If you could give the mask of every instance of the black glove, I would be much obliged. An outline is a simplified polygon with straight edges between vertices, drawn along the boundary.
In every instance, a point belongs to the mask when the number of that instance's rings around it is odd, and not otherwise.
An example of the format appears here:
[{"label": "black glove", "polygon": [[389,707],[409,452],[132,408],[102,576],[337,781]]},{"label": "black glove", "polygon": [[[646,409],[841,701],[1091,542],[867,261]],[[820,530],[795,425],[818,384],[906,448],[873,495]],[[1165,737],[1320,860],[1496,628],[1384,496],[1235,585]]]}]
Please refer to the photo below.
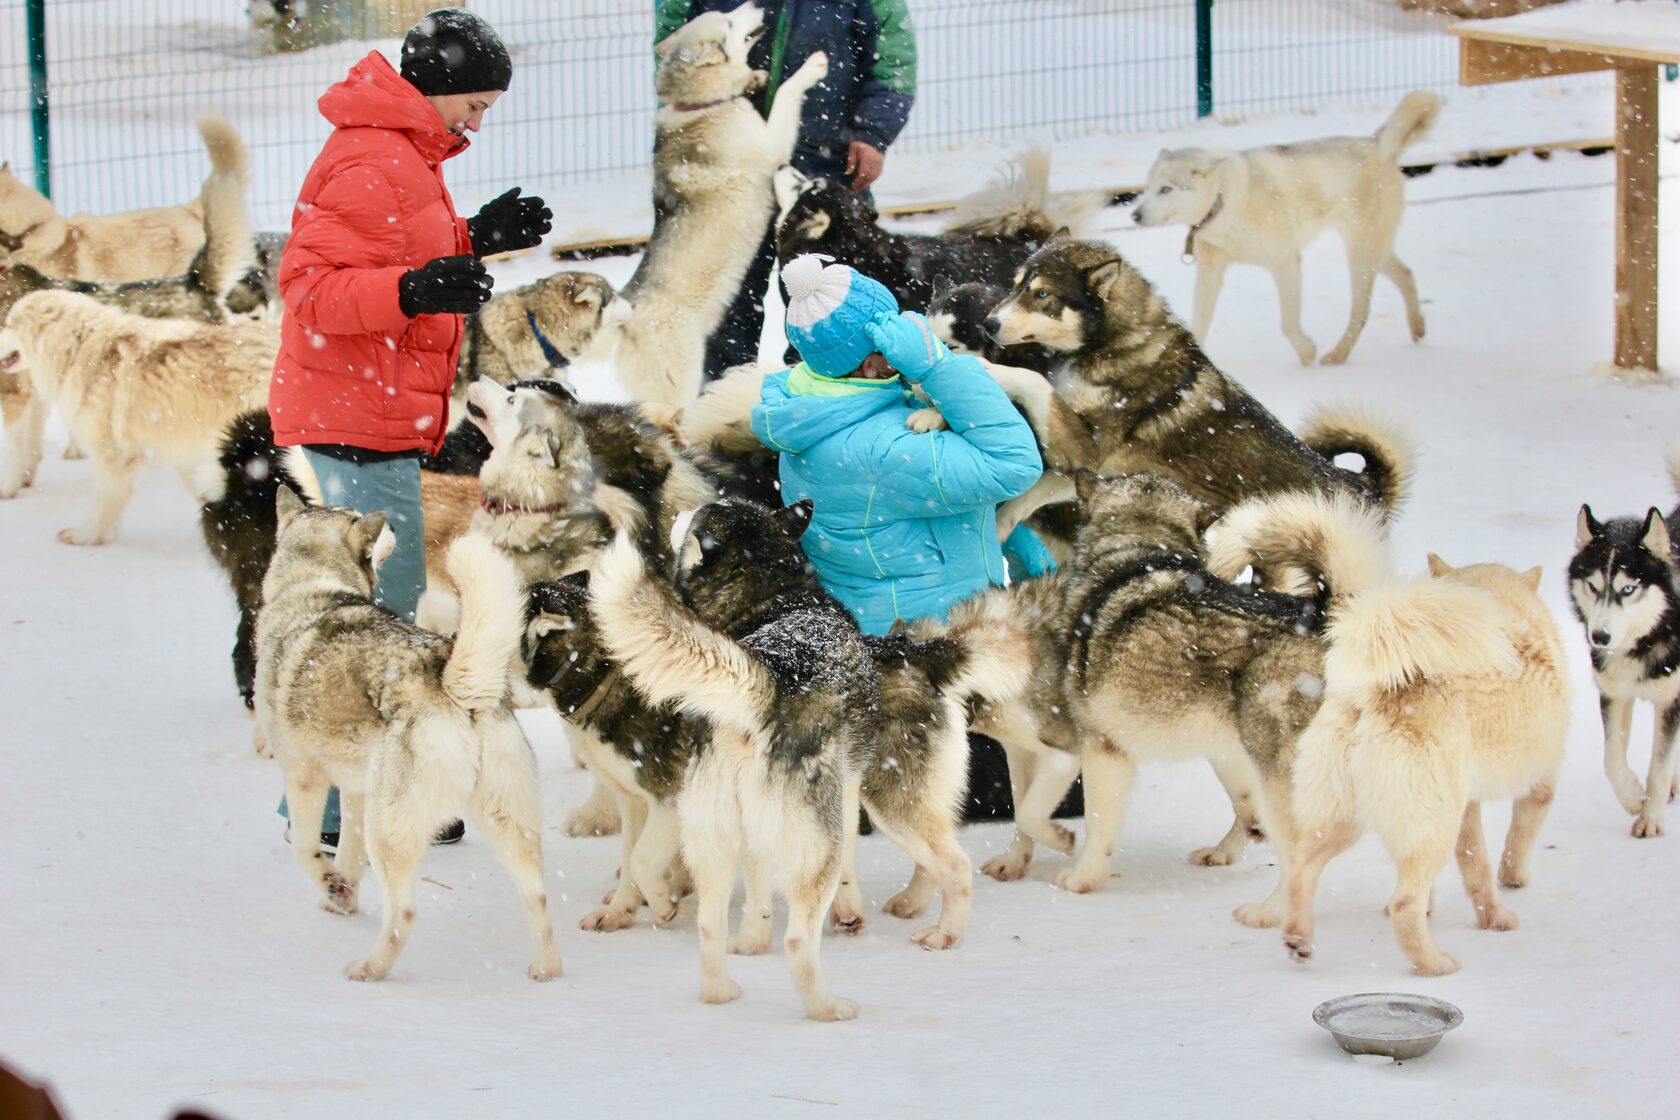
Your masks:
[{"label": "black glove", "polygon": [[423,266],[404,273],[399,280],[399,305],[404,314],[412,318],[421,314],[438,313],[472,314],[478,311],[490,298],[493,280],[476,257],[469,254],[435,258]]},{"label": "black glove", "polygon": [[542,236],[550,231],[553,213],[539,196],[518,197],[521,188],[515,187],[487,203],[468,223],[475,253],[480,256],[529,248],[539,244]]}]

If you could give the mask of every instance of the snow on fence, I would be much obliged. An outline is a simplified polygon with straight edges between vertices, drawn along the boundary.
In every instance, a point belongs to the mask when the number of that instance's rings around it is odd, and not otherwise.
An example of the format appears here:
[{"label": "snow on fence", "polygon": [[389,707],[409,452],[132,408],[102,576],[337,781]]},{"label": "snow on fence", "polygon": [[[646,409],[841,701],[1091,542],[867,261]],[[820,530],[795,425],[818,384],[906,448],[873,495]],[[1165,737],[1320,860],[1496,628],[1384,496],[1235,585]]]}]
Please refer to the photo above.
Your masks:
[{"label": "snow on fence", "polygon": [[[343,42],[292,53],[275,53],[243,0],[45,0],[53,193],[61,210],[97,212],[171,203],[193,194],[207,166],[190,120],[203,109],[223,112],[240,127],[252,149],[254,218],[262,228],[284,228],[298,184],[327,131],[310,106],[319,93],[371,47],[393,48],[396,41]],[[902,149],[933,152],[982,139],[1012,141],[1175,127],[1197,116],[1197,4],[1189,0],[911,0],[920,50],[920,91]],[[516,59],[513,93],[495,110],[488,140],[454,166],[452,185],[465,202],[501,183],[550,184],[598,179],[647,164],[651,142],[652,0],[473,0],[471,6],[499,29]],[[1395,0],[1218,0],[1212,5],[1213,111],[1221,117],[1334,103],[1384,104],[1408,89],[1455,87],[1456,49],[1441,17],[1401,10]],[[26,177],[32,162],[25,0],[0,0],[0,156]],[[1604,82],[1601,74],[1566,81]]]}]

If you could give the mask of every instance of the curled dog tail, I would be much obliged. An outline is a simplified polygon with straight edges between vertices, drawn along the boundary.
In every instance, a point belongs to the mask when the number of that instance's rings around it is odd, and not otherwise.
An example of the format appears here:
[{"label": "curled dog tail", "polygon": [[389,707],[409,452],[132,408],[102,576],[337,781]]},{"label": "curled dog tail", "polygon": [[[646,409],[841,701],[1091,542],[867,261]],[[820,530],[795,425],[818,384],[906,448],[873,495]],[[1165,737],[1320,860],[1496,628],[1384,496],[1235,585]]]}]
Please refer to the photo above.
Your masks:
[{"label": "curled dog tail", "polygon": [[1408,94],[1374,135],[1379,154],[1386,160],[1395,160],[1401,152],[1421,138],[1433,124],[1441,107],[1440,99],[1435,93],[1421,90]]},{"label": "curled dog tail", "polygon": [[1354,404],[1320,406],[1309,414],[1299,436],[1312,451],[1329,461],[1344,453],[1358,453],[1365,464],[1356,474],[1367,497],[1381,505],[1383,519],[1390,522],[1407,494],[1410,483],[1412,452],[1409,439],[1398,426],[1365,406]]},{"label": "curled dog tail", "polygon": [[1049,192],[1050,155],[1047,148],[1032,147],[1014,157],[989,184],[958,202],[945,232],[1005,238],[1021,238],[1041,243],[1050,239],[1059,228],[1066,226],[1076,236],[1110,200],[1105,191],[1075,192],[1052,197]]},{"label": "curled dog tail", "polygon": [[241,190],[248,185],[249,172],[247,148],[237,130],[227,118],[219,114],[205,113],[197,118],[197,127],[212,162],[212,176],[226,174],[236,179]]},{"label": "curled dog tail", "polygon": [[1326,609],[1335,612],[1345,601],[1393,579],[1384,526],[1380,512],[1353,494],[1303,491],[1250,499],[1229,509],[1209,532],[1207,567],[1214,574],[1229,581],[1250,564],[1265,577],[1262,581],[1269,590],[1318,598]]},{"label": "curled dog tail", "polygon": [[512,664],[518,655],[525,624],[527,598],[516,568],[508,557],[485,537],[466,533],[450,546],[447,562],[448,571],[460,592],[461,615],[453,649],[442,675],[442,688],[455,703],[473,713],[496,709],[507,701]]},{"label": "curled dog tail", "polygon": [[980,595],[953,613],[947,633],[917,645],[911,659],[921,664],[935,688],[962,703],[974,696],[992,703],[1008,702],[1021,692],[1029,680],[1033,666],[1033,640],[1010,615],[1006,600],[999,596]]},{"label": "curled dog tail", "polygon": [[257,253],[246,206],[243,182],[234,172],[215,172],[205,182],[201,196],[204,210],[205,243],[193,261],[191,269],[202,289],[213,297],[219,306],[225,307],[228,293],[257,266]]},{"label": "curled dog tail", "polygon": [[1501,605],[1492,595],[1471,586],[1422,576],[1414,580],[1384,584],[1361,593],[1337,611],[1326,631],[1330,645],[1325,660],[1325,689],[1343,694],[1393,693],[1423,681],[1437,682],[1492,673],[1515,674],[1521,668],[1517,652],[1501,624]]}]

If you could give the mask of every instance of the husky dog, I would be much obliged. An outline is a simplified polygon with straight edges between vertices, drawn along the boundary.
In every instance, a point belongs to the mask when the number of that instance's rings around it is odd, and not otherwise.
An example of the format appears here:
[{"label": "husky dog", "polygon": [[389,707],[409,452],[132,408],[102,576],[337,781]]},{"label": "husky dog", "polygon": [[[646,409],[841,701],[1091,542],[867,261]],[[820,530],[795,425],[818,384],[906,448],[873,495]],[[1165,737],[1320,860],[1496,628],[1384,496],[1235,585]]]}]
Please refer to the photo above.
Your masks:
[{"label": "husky dog", "polygon": [[827,75],[827,55],[817,51],[780,85],[767,119],[760,116],[746,96],[766,79],[746,63],[751,44],[764,31],[762,10],[747,3],[729,13],[704,13],[657,44],[654,230],[639,266],[621,294],[635,310],[628,322],[615,332],[617,372],[634,399],[681,406],[699,390],[706,339],[723,319],[775,210],[770,178],[793,155],[805,93]]},{"label": "husky dog", "polygon": [[236,416],[265,403],[278,344],[278,330],[263,323],[220,325],[149,319],[119,311],[76,293],[47,291],[28,294],[15,304],[0,335],[0,372],[27,374],[36,394],[8,434],[7,461],[0,477],[0,497],[10,498],[30,482],[40,458],[42,431],[48,407],[56,403],[79,445],[93,458],[96,470],[94,511],[83,525],[61,531],[59,538],[69,544],[98,545],[111,539],[140,465],[152,460],[187,471],[216,462],[223,433]]},{"label": "husky dog", "polygon": [[452,396],[451,416],[463,417],[466,387],[479,376],[504,384],[526,377],[551,376],[588,354],[592,344],[628,321],[631,309],[604,278],[589,272],[561,272],[508,292],[497,294],[475,315],[469,317]]},{"label": "husky dog", "polygon": [[[1616,518],[1600,523],[1585,504],[1578,513],[1575,554],[1569,568],[1571,602],[1587,634],[1605,731],[1605,770],[1619,802],[1636,819],[1631,830],[1635,837],[1662,836],[1665,805],[1672,796],[1680,750],[1680,580],[1680,505],[1665,518],[1654,506],[1641,518]],[[1626,760],[1633,704],[1641,699],[1651,702],[1656,711],[1654,740],[1647,783],[1642,787]],[[1679,455],[1670,461],[1672,483],[1680,491]]]},{"label": "husky dog", "polygon": [[[460,633],[451,641],[408,624],[372,602],[377,567],[395,545],[383,512],[364,515],[333,507],[306,510],[289,488],[277,494],[278,535],[257,628],[259,658],[255,701],[259,720],[283,769],[293,820],[292,850],[301,868],[323,890],[325,910],[353,914],[364,861],[370,856],[384,889],[383,928],[368,957],[346,968],[350,980],[383,980],[408,940],[415,914],[417,868],[434,830],[454,813],[468,810],[492,842],[520,893],[536,949],[530,978],[550,980],[562,972],[544,895],[535,758],[508,704],[509,675],[518,655],[525,599],[512,565],[486,542],[468,536],[451,547],[449,563],[464,595]],[[319,848],[319,822],[329,784],[341,790],[345,819],[335,866],[329,868]]]},{"label": "husky dog", "polygon": [[782,264],[809,252],[829,255],[888,286],[903,310],[928,311],[937,286],[971,282],[1005,284],[1024,260],[1061,226],[1082,220],[1101,203],[1081,196],[1067,212],[1051,216],[1047,200],[1049,153],[1036,147],[1013,159],[998,181],[960,203],[953,223],[941,234],[895,234],[880,227],[877,210],[843,183],[805,176],[790,165],[775,173],[775,192],[779,211],[776,236],[777,257]]},{"label": "husky dog", "polygon": [[1341,339],[1323,358],[1324,365],[1345,363],[1367,321],[1375,276],[1380,273],[1396,285],[1404,299],[1412,340],[1420,340],[1426,331],[1412,272],[1392,251],[1404,207],[1404,179],[1397,162],[1400,153],[1423,136],[1441,109],[1435,93],[1418,91],[1407,95],[1387,121],[1371,137],[1338,137],[1231,152],[1202,149],[1163,150],[1152,167],[1133,218],[1142,226],[1190,225],[1185,251],[1197,264],[1192,333],[1205,343],[1226,270],[1231,263],[1257,264],[1271,272],[1279,294],[1282,329],[1304,365],[1312,363],[1318,348],[1301,329],[1301,252],[1324,231],[1333,228],[1346,244],[1351,280],[1350,320]]},{"label": "husky dog", "polygon": [[1002,285],[971,282],[936,290],[926,313],[930,327],[954,352],[973,354],[991,363],[1026,369],[1048,376],[1056,364],[1056,355],[1047,348],[1034,344],[1002,346],[988,334],[983,325],[990,312],[1008,297],[1008,288]]},{"label": "husky dog", "polygon": [[677,800],[683,853],[698,890],[702,1001],[728,1003],[741,993],[724,966],[729,899],[738,864],[745,859],[749,898],[761,900],[772,874],[788,894],[790,910],[784,945],[793,979],[811,1019],[840,1020],[856,1017],[857,1004],[831,995],[819,961],[822,920],[840,885],[845,837],[856,815],[859,784],[879,734],[880,685],[870,652],[850,615],[819,587],[798,543],[812,511],[808,501],[777,511],[742,503],[715,503],[696,512],[680,552],[676,592],[649,575],[631,536],[621,533],[590,579],[591,606],[607,651],[651,703],[669,703],[710,723],[712,732]]},{"label": "husky dog", "polygon": [[[1105,243],[1056,239],[1034,254],[1019,271],[1009,298],[994,310],[986,328],[1004,345],[1038,342],[1064,357],[1052,391],[1028,378],[1020,390],[1043,398],[1026,409],[1047,451],[1047,465],[1066,474],[1081,465],[1109,476],[1147,471],[1174,478],[1199,499],[1223,507],[1251,497],[1300,490],[1342,490],[1378,503],[1390,517],[1404,492],[1408,457],[1403,439],[1386,424],[1358,409],[1323,409],[1308,421],[1302,438],[1297,438],[1239,384],[1219,371],[1146,280]],[[1330,459],[1347,451],[1360,454],[1365,464],[1359,472],[1339,468]]]},{"label": "husky dog", "polygon": [[1322,708],[1300,739],[1295,767],[1295,807],[1301,839],[1290,867],[1284,945],[1297,961],[1312,956],[1313,899],[1323,866],[1370,828],[1378,832],[1398,867],[1399,880],[1388,911],[1398,942],[1421,976],[1456,972],[1461,963],[1438,947],[1427,925],[1431,885],[1454,854],[1481,929],[1515,930],[1518,918],[1501,904],[1483,838],[1479,802],[1496,797],[1516,799],[1497,879],[1509,889],[1527,884],[1529,856],[1552,800],[1569,721],[1568,673],[1559,628],[1537,595],[1540,568],[1521,573],[1494,563],[1453,569],[1431,554],[1431,579],[1374,588],[1340,610],[1330,624]]},{"label": "husky dog", "polygon": [[[0,263],[24,263],[47,275],[61,279],[123,281],[178,276],[187,271],[197,250],[204,244],[204,197],[173,207],[131,211],[112,215],[59,217],[49,200],[17,179],[6,164],[0,164]],[[213,176],[228,175],[243,189],[248,176],[245,146],[230,121],[220,116],[205,113],[196,123],[211,158]]]}]

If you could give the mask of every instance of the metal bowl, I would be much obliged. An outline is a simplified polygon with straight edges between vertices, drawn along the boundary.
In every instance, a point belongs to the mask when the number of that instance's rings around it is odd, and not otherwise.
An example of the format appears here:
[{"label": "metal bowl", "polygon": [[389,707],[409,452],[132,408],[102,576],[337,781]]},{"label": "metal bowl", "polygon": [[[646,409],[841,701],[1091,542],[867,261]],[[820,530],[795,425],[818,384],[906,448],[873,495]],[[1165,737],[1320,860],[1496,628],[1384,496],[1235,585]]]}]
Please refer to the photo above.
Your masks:
[{"label": "metal bowl", "polygon": [[1330,1032],[1342,1049],[1353,1054],[1374,1054],[1402,1060],[1419,1057],[1433,1049],[1444,1034],[1458,1027],[1463,1021],[1463,1011],[1448,1002],[1427,996],[1402,993],[1365,993],[1329,999],[1314,1009],[1313,1020]]}]

